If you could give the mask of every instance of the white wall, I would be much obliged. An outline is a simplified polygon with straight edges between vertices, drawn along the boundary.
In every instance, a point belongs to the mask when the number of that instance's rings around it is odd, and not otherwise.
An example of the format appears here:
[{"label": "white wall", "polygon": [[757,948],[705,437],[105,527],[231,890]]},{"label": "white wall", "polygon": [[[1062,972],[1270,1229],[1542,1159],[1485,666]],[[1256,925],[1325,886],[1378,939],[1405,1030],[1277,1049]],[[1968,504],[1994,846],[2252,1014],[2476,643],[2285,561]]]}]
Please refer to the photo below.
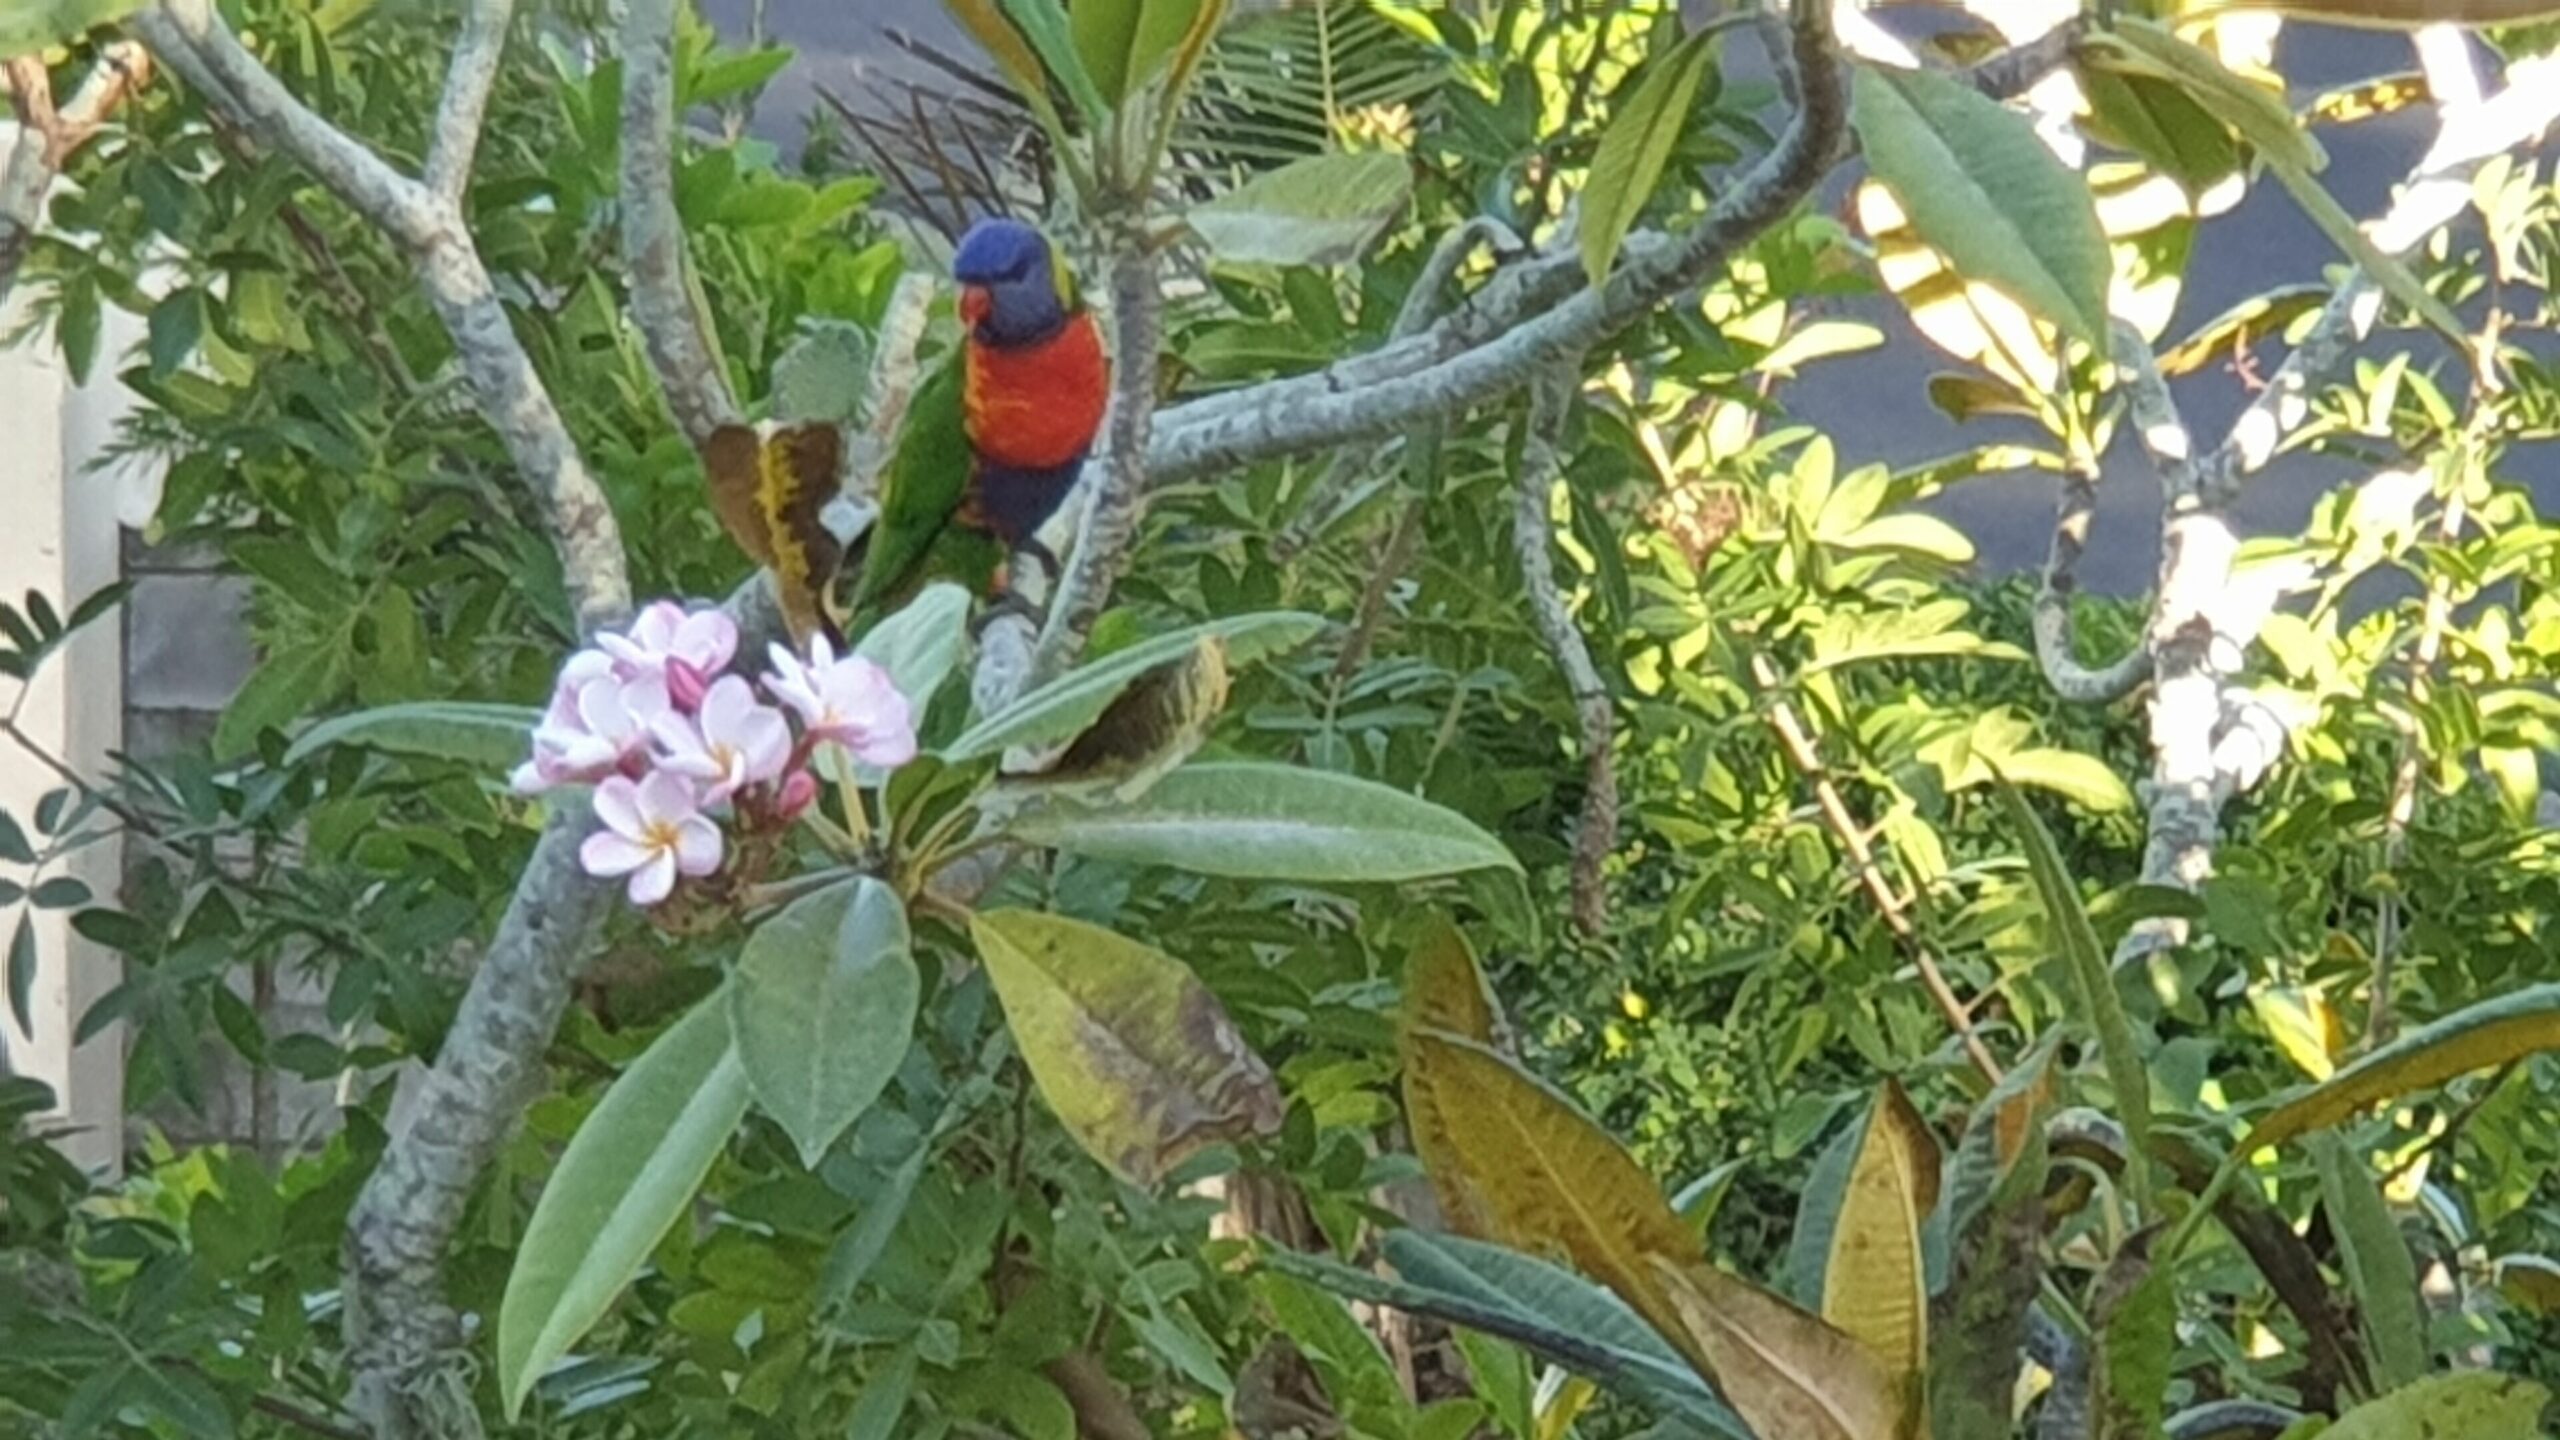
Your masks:
[{"label": "white wall", "polygon": [[[116,358],[141,337],[140,320],[109,310],[97,372],[86,386],[73,385],[48,335],[0,352],[0,591],[15,605],[33,588],[62,610],[115,580],[120,569],[119,479],[89,470],[131,398],[112,377]],[[121,978],[119,957],[71,932],[66,911],[34,912],[39,956],[29,1035],[0,1007],[0,1065],[51,1084],[75,1133],[66,1146],[73,1159],[91,1171],[113,1172],[122,1148],[123,1031],[117,1026],[74,1049],[70,1040],[79,1016]],[[18,724],[33,741],[83,775],[103,775],[122,738],[122,623],[118,615],[90,625],[43,667],[27,695],[18,681],[0,677],[0,713],[17,706]],[[0,740],[0,804],[29,828],[38,797],[62,783],[44,764]],[[85,848],[52,872],[79,877],[98,898],[111,900],[120,888],[122,846],[106,842]],[[15,932],[16,912],[0,912],[0,946]],[[0,316],[0,334],[14,328],[15,317]],[[24,882],[16,867],[0,865],[0,872]]]}]

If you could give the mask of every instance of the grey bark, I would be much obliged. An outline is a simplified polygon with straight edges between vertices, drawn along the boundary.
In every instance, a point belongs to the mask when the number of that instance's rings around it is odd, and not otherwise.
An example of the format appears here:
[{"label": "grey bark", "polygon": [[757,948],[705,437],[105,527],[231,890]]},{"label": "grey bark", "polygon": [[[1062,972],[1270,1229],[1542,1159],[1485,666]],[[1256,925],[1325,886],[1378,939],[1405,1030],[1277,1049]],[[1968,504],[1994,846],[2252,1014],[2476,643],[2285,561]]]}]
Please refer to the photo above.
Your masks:
[{"label": "grey bark", "polygon": [[1113,394],[1103,453],[1088,469],[1089,478],[1097,471],[1099,484],[1084,510],[1081,528],[1045,621],[1030,671],[1033,684],[1054,677],[1075,659],[1099,618],[1133,551],[1153,475],[1148,461],[1159,384],[1162,331],[1158,253],[1134,223],[1113,236],[1108,290],[1113,327]]},{"label": "grey bark", "polygon": [[1591,652],[1561,593],[1552,562],[1554,535],[1550,514],[1552,493],[1563,472],[1559,447],[1581,374],[1577,360],[1534,384],[1514,498],[1514,551],[1535,624],[1573,699],[1586,772],[1585,789],[1577,818],[1570,876],[1573,915],[1580,930],[1594,937],[1606,931],[1609,905],[1604,865],[1615,847],[1620,803],[1614,767],[1614,706]]},{"label": "grey bark", "polygon": [[[2232,581],[2238,542],[2228,508],[2248,476],[2263,466],[2307,416],[2310,395],[2343,367],[2379,312],[2380,296],[2370,279],[2358,273],[2341,285],[2300,343],[2210,454],[2199,457],[2144,344],[2118,345],[2133,421],[2160,474],[2168,503],[2160,584],[2145,638],[2154,681],[2149,718],[2153,769],[2140,790],[2147,814],[2143,882],[2194,890],[2210,877],[2224,803],[2254,784],[2280,756],[2286,738],[2282,724],[2237,678],[2265,614],[2266,596]],[[2539,57],[2512,65],[2498,95],[2480,99],[2466,39],[2449,27],[2435,27],[2418,40],[2433,92],[2445,98],[2437,138],[2370,233],[2385,254],[2407,255],[2467,206],[2472,177],[2487,159],[2533,141],[2560,118],[2560,58]],[[2120,966],[2184,941],[2184,921],[2155,918],[2128,931],[2114,957]]]},{"label": "grey bark", "polygon": [[738,423],[739,410],[692,298],[682,229],[674,202],[674,0],[626,0],[621,34],[624,71],[620,173],[621,238],[631,313],[677,427],[697,448],[721,425]]}]

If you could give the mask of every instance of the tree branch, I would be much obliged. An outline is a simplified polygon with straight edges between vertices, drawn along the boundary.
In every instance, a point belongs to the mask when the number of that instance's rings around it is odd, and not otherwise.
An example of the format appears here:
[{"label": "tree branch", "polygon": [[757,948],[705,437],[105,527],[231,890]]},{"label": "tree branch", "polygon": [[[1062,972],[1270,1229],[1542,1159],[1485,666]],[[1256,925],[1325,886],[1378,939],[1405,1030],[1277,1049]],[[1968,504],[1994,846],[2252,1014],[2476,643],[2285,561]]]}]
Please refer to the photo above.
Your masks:
[{"label": "tree branch", "polygon": [[6,301],[41,218],[52,184],[69,158],[94,135],[122,100],[148,82],[149,57],[141,47],[127,40],[108,43],[68,103],[56,108],[48,69],[39,55],[20,56],[0,63],[19,130],[5,159],[0,159],[0,302]]},{"label": "tree branch", "polygon": [[1048,613],[1032,663],[1033,683],[1055,676],[1074,660],[1104,609],[1134,547],[1151,478],[1150,445],[1158,389],[1162,300],[1156,251],[1138,227],[1119,227],[1113,237],[1108,290],[1113,320],[1114,392],[1104,451],[1087,473],[1098,471],[1099,484],[1085,508],[1078,537]]},{"label": "tree branch", "polygon": [[630,307],[671,414],[687,439],[699,448],[716,428],[739,421],[739,409],[702,323],[688,280],[684,236],[673,196],[675,134],[674,27],[676,0],[626,0],[622,30],[623,95],[621,173],[621,235]]},{"label": "tree branch", "polygon": [[1813,737],[1780,691],[1778,674],[1765,656],[1755,655],[1751,661],[1753,677],[1766,699],[1766,717],[1787,760],[1813,792],[1819,814],[1855,870],[1859,882],[1890,934],[1913,962],[1927,992],[1965,1048],[1976,1069],[1996,1087],[2004,1071],[1973,1027],[1970,1011],[1946,979],[1909,916],[1866,835],[1827,772]]},{"label": "tree branch", "polygon": [[[1497,252],[1521,249],[1520,238],[1499,220],[1478,215],[1443,233],[1402,303],[1390,333],[1390,341],[1407,339],[1423,332],[1442,314],[1442,297],[1458,271],[1479,245],[1491,245]],[[1345,494],[1377,458],[1377,452],[1361,448],[1339,452],[1300,501],[1295,515],[1273,540],[1269,553],[1273,563],[1285,569],[1332,522]]]},{"label": "tree branch", "polygon": [[458,209],[466,187],[511,25],[515,0],[471,0],[440,98],[424,172],[424,185],[444,204]]},{"label": "tree branch", "polygon": [[1536,374],[1609,338],[1644,313],[1712,272],[1809,194],[1841,152],[1847,109],[1827,5],[1804,4],[1791,15],[1792,65],[1803,99],[1776,147],[1731,185],[1703,218],[1677,238],[1649,231],[1630,237],[1606,286],[1582,287],[1579,255],[1559,254],[1513,267],[1467,306],[1419,336],[1314,372],[1187,404],[1165,412],[1147,459],[1155,484],[1169,483],[1284,455],[1384,437],[1420,419],[1449,415],[1524,386]]},{"label": "tree branch", "polygon": [[2086,461],[2073,461],[2062,473],[2052,540],[2032,614],[2033,639],[2040,666],[2060,698],[2073,703],[2106,705],[2132,692],[2150,674],[2151,656],[2139,643],[2108,667],[2089,667],[2077,659],[2073,638],[2072,598],[2077,590],[2076,566],[2084,553],[2096,506],[2095,465]]},{"label": "tree branch", "polygon": [[207,0],[163,0],[156,8],[140,13],[133,22],[154,50],[187,78],[206,77],[206,99],[226,113],[231,122],[291,156],[358,213],[408,248],[428,244],[437,219],[433,197],[423,184],[399,172],[373,150],[311,111],[244,47]]},{"label": "tree branch", "polygon": [[1553,492],[1564,473],[1558,447],[1574,401],[1580,371],[1579,358],[1534,384],[1515,495],[1513,547],[1537,630],[1567,683],[1577,715],[1586,774],[1571,863],[1572,908],[1577,926],[1588,936],[1602,935],[1608,923],[1608,894],[1603,867],[1615,847],[1620,801],[1614,769],[1614,705],[1589,649],[1562,596],[1551,560],[1554,537],[1550,514]]},{"label": "tree branch", "polygon": [[[2154,675],[2150,720],[2153,772],[2143,788],[2147,817],[2143,882],[2194,890],[2211,874],[2222,805],[2254,784],[2282,753],[2284,726],[2236,679],[2269,603],[2263,587],[2234,586],[2232,568],[2239,541],[2227,513],[2246,476],[2264,465],[2308,414],[2310,394],[2345,363],[2379,311],[2380,293],[2359,273],[2341,285],[2301,342],[2212,453],[2199,460],[2146,344],[2118,342],[2115,359],[2125,375],[2135,426],[2160,471],[2168,503],[2160,584],[2145,642]],[[2406,254],[2468,204],[2470,178],[2487,158],[2537,137],[2560,117],[2560,58],[2540,57],[2511,66],[2505,89],[2481,100],[2467,42],[2448,27],[2434,27],[2419,43],[2432,93],[2447,97],[2437,137],[2372,233],[2385,253]],[[2119,966],[2184,940],[2185,922],[2166,918],[2141,921],[2125,935],[2114,957]]]}]

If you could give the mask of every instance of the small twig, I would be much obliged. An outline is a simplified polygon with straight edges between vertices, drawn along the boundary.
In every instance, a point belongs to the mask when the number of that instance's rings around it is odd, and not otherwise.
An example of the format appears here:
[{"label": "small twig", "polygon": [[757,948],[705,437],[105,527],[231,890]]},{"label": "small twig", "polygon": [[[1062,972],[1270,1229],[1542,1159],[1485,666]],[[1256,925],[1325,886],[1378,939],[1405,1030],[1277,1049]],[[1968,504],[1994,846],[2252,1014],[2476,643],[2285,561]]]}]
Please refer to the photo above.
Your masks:
[{"label": "small twig", "polygon": [[1826,826],[1851,860],[1860,883],[1886,927],[1913,962],[1925,988],[1963,1044],[1976,1069],[1995,1086],[2003,1077],[2003,1069],[1974,1029],[1968,1008],[1954,991],[1910,919],[1865,834],[1829,776],[1812,737],[1780,691],[1778,675],[1765,657],[1755,655],[1751,662],[1754,680],[1767,698],[1766,716],[1789,762],[1812,789]]},{"label": "small twig", "polygon": [[1555,540],[1550,517],[1552,494],[1563,474],[1560,441],[1576,397],[1580,361],[1577,355],[1533,386],[1514,500],[1514,551],[1534,620],[1546,648],[1566,680],[1576,713],[1586,771],[1569,874],[1575,923],[1586,936],[1597,937],[1607,929],[1609,907],[1605,867],[1616,846],[1620,798],[1614,767],[1614,703],[1561,591],[1551,558]]}]

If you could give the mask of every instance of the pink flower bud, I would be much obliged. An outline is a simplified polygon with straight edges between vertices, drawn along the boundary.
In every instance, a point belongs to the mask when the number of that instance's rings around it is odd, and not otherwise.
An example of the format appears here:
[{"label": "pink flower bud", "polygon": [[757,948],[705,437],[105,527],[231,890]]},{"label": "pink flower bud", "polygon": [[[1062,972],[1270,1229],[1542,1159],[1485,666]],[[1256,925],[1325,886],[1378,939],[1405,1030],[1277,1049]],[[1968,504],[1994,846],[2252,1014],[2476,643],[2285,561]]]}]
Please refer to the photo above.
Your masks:
[{"label": "pink flower bud", "polygon": [[776,818],[787,823],[795,820],[806,811],[816,799],[819,791],[818,781],[807,769],[794,771],[782,780],[774,807]]}]

